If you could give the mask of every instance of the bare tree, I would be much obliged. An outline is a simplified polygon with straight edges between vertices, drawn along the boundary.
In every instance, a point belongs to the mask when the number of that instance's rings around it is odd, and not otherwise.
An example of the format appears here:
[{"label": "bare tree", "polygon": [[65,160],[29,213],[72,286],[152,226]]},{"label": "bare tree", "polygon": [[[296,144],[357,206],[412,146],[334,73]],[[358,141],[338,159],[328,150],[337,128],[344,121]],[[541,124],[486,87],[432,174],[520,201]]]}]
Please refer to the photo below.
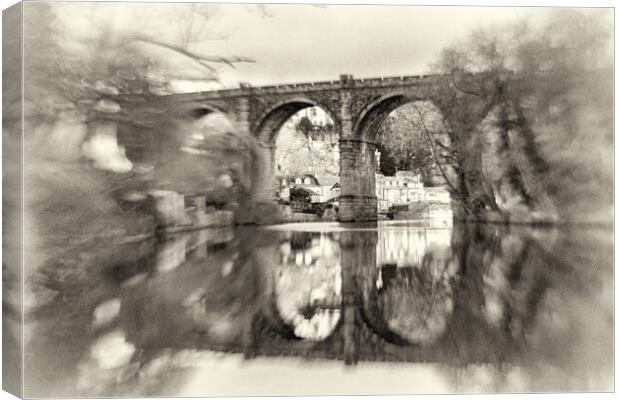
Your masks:
[{"label": "bare tree", "polygon": [[[476,214],[495,211],[508,217],[518,212],[516,208],[508,210],[502,197],[511,196],[521,215],[534,213],[549,221],[555,220],[556,207],[574,210],[576,203],[586,207],[588,200],[573,201],[581,186],[602,189],[610,183],[610,157],[600,157],[611,137],[611,124],[605,103],[611,104],[610,90],[605,89],[611,80],[611,40],[609,14],[602,10],[555,10],[541,25],[536,27],[524,22],[492,29],[475,31],[463,42],[444,50],[434,70],[446,75],[445,97],[453,100],[441,108],[449,110],[447,125],[456,159],[456,167],[461,195]],[[584,118],[595,120],[596,133],[582,131]],[[582,143],[582,148],[595,149],[598,156],[584,152],[577,154],[572,146],[576,141]],[[491,157],[497,161],[491,178],[484,167],[484,160]],[[574,219],[576,213],[559,210],[563,218]],[[605,174],[593,175],[592,164]],[[592,104],[599,104],[598,108],[592,109]],[[594,90],[601,95],[593,96]],[[489,140],[495,144],[490,148]]]},{"label": "bare tree", "polygon": [[[250,58],[238,56],[227,57],[208,54],[194,49],[195,45],[215,36],[212,24],[217,15],[217,8],[208,4],[179,4],[174,7],[175,13],[166,16],[163,9],[158,13],[143,13],[144,8],[122,10],[132,17],[132,23],[121,24],[115,20],[116,14],[105,17],[106,6],[99,4],[76,4],[55,3],[30,5],[27,9],[39,17],[26,19],[27,29],[26,46],[29,50],[26,64],[33,78],[31,99],[38,103],[51,96],[57,99],[55,109],[49,110],[52,117],[57,114],[58,108],[66,110],[71,108],[92,118],[118,119],[144,125],[157,114],[140,105],[140,99],[151,99],[170,91],[169,82],[177,80],[219,81],[218,71],[219,65],[234,68],[237,63],[254,62]],[[33,110],[43,111],[48,108],[36,106]],[[41,91],[47,92],[47,96],[40,96]]]}]

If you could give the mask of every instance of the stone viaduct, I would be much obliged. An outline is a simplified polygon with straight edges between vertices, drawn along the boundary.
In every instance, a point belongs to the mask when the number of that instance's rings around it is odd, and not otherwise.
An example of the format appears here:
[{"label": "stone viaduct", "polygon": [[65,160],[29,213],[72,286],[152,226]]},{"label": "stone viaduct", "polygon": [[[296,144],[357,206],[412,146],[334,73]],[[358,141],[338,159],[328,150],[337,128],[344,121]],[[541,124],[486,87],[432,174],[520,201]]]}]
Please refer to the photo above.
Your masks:
[{"label": "stone viaduct", "polygon": [[406,103],[419,100],[430,101],[443,113],[448,110],[442,89],[447,83],[445,77],[440,75],[428,75],[358,79],[350,75],[341,75],[339,80],[254,87],[247,84],[240,84],[240,88],[174,95],[170,96],[172,101],[183,109],[203,116],[211,112],[219,112],[225,114],[241,133],[253,135],[260,145],[260,154],[257,168],[259,172],[254,187],[255,200],[260,203],[272,201],[275,158],[275,144],[277,133],[286,120],[301,109],[313,106],[321,107],[332,119],[339,133],[340,151],[340,178],[341,192],[339,220],[344,221],[371,221],[377,219],[377,200],[375,192],[375,162],[376,132],[384,118],[393,110]]}]

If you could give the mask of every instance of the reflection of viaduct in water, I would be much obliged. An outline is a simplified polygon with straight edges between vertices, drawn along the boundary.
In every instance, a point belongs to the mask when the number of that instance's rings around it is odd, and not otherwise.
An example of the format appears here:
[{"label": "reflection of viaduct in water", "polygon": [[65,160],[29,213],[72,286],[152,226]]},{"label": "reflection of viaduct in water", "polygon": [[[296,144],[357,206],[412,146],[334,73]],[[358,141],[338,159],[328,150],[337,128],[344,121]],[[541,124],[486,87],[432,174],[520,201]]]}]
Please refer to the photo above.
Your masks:
[{"label": "reflection of viaduct in water", "polygon": [[[456,359],[466,363],[502,361],[501,357],[518,345],[513,339],[488,326],[480,312],[483,300],[478,292],[480,285],[472,284],[469,280],[482,278],[472,276],[472,271],[461,277],[460,282],[435,289],[448,291],[434,299],[420,299],[426,294],[414,292],[437,279],[425,280],[416,286],[411,279],[407,280],[408,268],[401,268],[392,279],[395,287],[401,281],[408,281],[386,301],[384,288],[377,288],[377,278],[386,268],[377,268],[377,231],[339,232],[341,275],[341,309],[340,318],[330,335],[319,340],[302,340],[293,333],[292,329],[284,324],[274,307],[267,303],[253,318],[250,340],[244,344],[244,352],[249,356],[298,356],[312,358],[343,359],[347,364],[361,361],[394,361],[449,362]],[[417,272],[427,267],[435,270],[456,261],[458,256],[448,260],[439,256],[439,264],[433,263],[433,256],[428,254],[423,265],[412,269]],[[429,319],[436,318],[423,327],[425,321],[415,313],[424,313]],[[427,307],[416,303],[425,300],[440,302]],[[395,296],[399,296],[403,304],[392,304]],[[439,315],[428,316],[431,312]]]},{"label": "reflection of viaduct in water", "polygon": [[[338,81],[316,82],[256,87],[242,84],[240,88],[169,96],[164,100],[195,115],[205,115],[212,111],[226,114],[240,133],[255,136],[261,146],[257,160],[254,193],[255,200],[266,203],[272,199],[276,135],[281,126],[296,112],[307,107],[320,106],[332,119],[339,134],[340,158],[340,179],[341,191],[339,220],[344,221],[368,221],[377,219],[377,201],[375,189],[375,154],[377,129],[388,114],[399,106],[412,101],[430,101],[441,111],[446,122],[451,123],[455,98],[450,95],[449,80],[438,75],[392,77],[387,78],[355,79],[350,75],[342,75]],[[476,118],[484,118],[486,104],[476,97],[467,100],[472,120],[460,125],[462,129],[473,129],[480,121]]]},{"label": "reflection of viaduct in water", "polygon": [[[310,305],[315,308],[308,313],[315,316],[319,307],[330,309],[331,325],[319,335],[303,337],[278,303],[278,265],[283,266],[282,244],[294,241],[275,231],[241,233],[226,244],[203,243],[204,249],[192,245],[191,255],[181,257],[184,263],[173,271],[160,265],[155,275],[131,287],[123,297],[122,325],[130,341],[140,348],[143,358],[164,348],[200,348],[218,351],[242,353],[249,358],[260,356],[280,356],[344,360],[347,364],[362,361],[391,361],[465,363],[506,361],[520,345],[522,336],[499,326],[492,326],[484,314],[485,300],[483,290],[483,255],[487,245],[474,243],[465,237],[446,254],[429,251],[418,266],[395,268],[389,265],[377,266],[377,230],[330,232],[337,244],[339,259],[331,260],[339,269],[340,288]],[[317,268],[312,260],[301,259],[297,268]],[[522,319],[522,314],[507,315],[508,320]],[[299,232],[303,235],[319,237],[318,233]],[[183,243],[196,244],[195,240],[184,239]],[[318,271],[331,279],[335,275]],[[160,256],[159,261],[172,259]]]}]

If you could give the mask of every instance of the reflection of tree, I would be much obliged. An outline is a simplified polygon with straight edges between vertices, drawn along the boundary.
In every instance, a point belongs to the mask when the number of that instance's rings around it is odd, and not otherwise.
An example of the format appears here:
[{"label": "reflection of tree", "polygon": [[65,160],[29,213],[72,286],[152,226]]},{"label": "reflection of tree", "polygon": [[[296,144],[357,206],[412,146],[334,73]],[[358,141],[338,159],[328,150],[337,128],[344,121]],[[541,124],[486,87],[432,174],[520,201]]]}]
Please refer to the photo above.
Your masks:
[{"label": "reflection of tree", "polygon": [[[201,242],[201,231],[193,235],[182,235],[172,238],[172,242],[185,241],[188,249],[186,263],[173,270],[156,273],[121,290],[122,310],[112,335],[94,336],[89,348],[97,350],[84,354],[80,366],[80,395],[126,395],[130,393],[150,393],[154,390],[161,390],[160,379],[180,363],[192,364],[192,357],[197,355],[196,351],[183,352],[184,349],[200,349],[205,347],[215,351],[241,351],[244,347],[245,334],[248,322],[260,306],[260,296],[264,288],[251,260],[251,247],[241,247],[239,242],[250,244],[252,237],[238,231],[234,241],[222,243],[213,235],[207,235],[207,242]],[[103,368],[112,361],[122,365]],[[189,250],[192,245],[198,245],[195,249]],[[128,354],[130,349],[134,349],[133,355]]]},{"label": "reflection of tree", "polygon": [[22,326],[21,312],[12,298],[15,294],[21,292],[21,288],[16,287],[21,284],[17,278],[13,273],[15,271],[7,269],[7,264],[3,263],[2,270],[2,283],[4,292],[2,298],[2,324],[3,328],[2,332],[3,350],[3,373],[4,389],[13,393],[18,393],[22,390],[20,382],[22,367],[22,354],[21,349],[23,349]]},{"label": "reflection of tree", "polygon": [[[57,360],[51,357],[44,364],[59,369],[84,361],[82,382],[106,394],[135,390],[158,390],[158,380],[180,365],[190,368],[200,362],[199,349],[208,349],[215,362],[220,352],[320,358],[346,358],[343,342],[347,341],[360,355],[359,360],[396,360],[414,362],[435,362],[464,371],[465,379],[479,379],[475,365],[482,365],[497,385],[483,390],[505,390],[515,369],[544,389],[550,387],[545,378],[550,371],[583,371],[584,359],[597,373],[611,365],[611,309],[602,307],[598,313],[585,312],[611,296],[611,237],[589,234],[593,237],[563,235],[556,239],[557,231],[475,225],[454,227],[451,246],[431,246],[419,265],[396,268],[387,264],[377,269],[374,258],[377,232],[371,230],[318,236],[331,245],[323,247],[316,233],[302,232],[301,237],[311,238],[304,251],[317,256],[309,266],[282,262],[283,254],[290,250],[291,233],[237,232],[235,242],[187,255],[187,263],[173,270],[146,275],[143,269],[134,270],[139,280],[125,273],[133,266],[118,269],[123,286],[111,288],[122,303],[118,322],[91,330],[93,308],[111,297],[91,281],[88,291],[63,289],[64,302],[42,309],[38,321],[47,334],[30,342],[30,366],[36,365],[33,354],[40,358],[45,345],[59,346],[64,355]],[[578,387],[586,378],[577,376],[564,386]],[[498,319],[488,312],[492,302],[499,304]],[[77,288],[88,276],[75,275]],[[346,315],[357,316],[347,323]],[[582,268],[593,264],[602,268]],[[528,375],[540,372],[540,377]]]},{"label": "reflection of tree", "polygon": [[45,396],[54,393],[62,397],[76,396],[74,389],[65,384],[58,385],[58,380],[75,379],[76,365],[88,352],[100,332],[93,324],[93,312],[98,305],[116,294],[118,283],[114,278],[132,269],[136,275],[143,272],[133,270],[151,261],[150,256],[153,250],[153,242],[148,242],[103,246],[99,243],[93,247],[75,246],[68,244],[51,249],[45,249],[45,254],[53,255],[51,260],[41,267],[36,275],[30,275],[29,280],[31,284],[28,289],[31,295],[40,304],[28,311],[28,319],[33,337],[24,352],[26,371],[30,383],[25,389],[31,396]]},{"label": "reflection of tree", "polygon": [[401,267],[389,264],[383,265],[375,272],[364,272],[362,283],[363,309],[362,317],[370,329],[387,343],[372,349],[388,349],[389,344],[395,344],[409,357],[421,356],[411,344],[431,349],[434,359],[444,360],[449,363],[468,363],[480,360],[499,363],[515,359],[523,352],[527,334],[536,324],[539,307],[549,285],[548,271],[545,265],[546,254],[541,251],[540,235],[533,234],[532,230],[494,226],[471,225],[455,227],[450,249],[428,247],[420,265]]},{"label": "reflection of tree", "polygon": [[436,340],[444,332],[453,307],[453,286],[452,282],[455,271],[451,262],[444,261],[444,257],[435,258],[431,251],[424,256],[421,266],[415,267],[407,267],[383,266],[380,270],[380,279],[375,299],[377,310],[383,317],[387,324],[387,328],[409,342],[417,344],[428,344]]},{"label": "reflection of tree", "polygon": [[548,285],[548,279],[543,272],[544,264],[544,255],[541,251],[540,244],[529,235],[516,232],[510,232],[485,228],[485,244],[481,250],[483,263],[482,268],[482,281],[480,285],[482,295],[484,299],[483,315],[489,325],[502,330],[517,338],[521,338],[528,326],[534,321],[537,307],[543,296]]},{"label": "reflection of tree", "polygon": [[[608,352],[612,347],[611,323],[604,321],[610,315],[611,293],[610,285],[601,280],[612,271],[611,252],[604,232],[593,230],[586,234],[581,230],[559,232],[556,228],[544,228],[488,226],[470,226],[459,230],[454,242],[463,249],[462,256],[466,261],[461,268],[459,282],[461,289],[455,303],[455,315],[470,315],[459,324],[463,329],[458,333],[473,345],[466,349],[471,352],[475,346],[478,352],[492,355],[496,362],[486,368],[485,373],[492,374],[495,386],[481,389],[505,391],[516,387],[518,391],[579,390],[594,388],[609,387],[605,368],[610,367],[612,358]],[[470,389],[473,383],[466,379],[456,383]],[[472,321],[479,321],[481,329],[471,330]],[[521,380],[514,386],[515,372]],[[607,293],[601,296],[600,289],[609,288]],[[469,376],[470,368],[466,367],[465,377]]]}]

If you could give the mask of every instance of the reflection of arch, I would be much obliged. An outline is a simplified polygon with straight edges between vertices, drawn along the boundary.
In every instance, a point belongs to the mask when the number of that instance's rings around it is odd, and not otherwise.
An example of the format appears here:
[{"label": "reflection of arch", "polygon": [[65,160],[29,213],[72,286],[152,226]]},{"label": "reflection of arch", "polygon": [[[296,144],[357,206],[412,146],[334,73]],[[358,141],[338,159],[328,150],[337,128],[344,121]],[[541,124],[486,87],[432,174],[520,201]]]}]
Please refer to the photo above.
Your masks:
[{"label": "reflection of arch", "polygon": [[359,116],[355,122],[353,129],[354,134],[359,138],[373,142],[380,125],[390,113],[399,107],[408,103],[419,101],[429,102],[436,107],[435,102],[427,97],[418,96],[413,93],[403,92],[391,92],[391,93],[381,96],[376,99],[369,104],[360,112]]},{"label": "reflection of arch", "polygon": [[253,136],[258,138],[261,143],[275,143],[277,133],[284,123],[292,116],[300,110],[310,107],[318,107],[328,114],[335,125],[338,120],[330,109],[308,98],[293,98],[278,103],[272,107],[260,118]]},{"label": "reflection of arch", "polygon": [[292,330],[296,337],[312,341],[323,341],[332,336],[341,322],[342,316],[342,285],[340,265],[325,264],[317,260],[306,266],[302,266],[285,263],[274,270],[273,310],[278,314],[278,318]]},{"label": "reflection of arch", "polygon": [[376,298],[376,293],[373,293],[370,297],[364,296],[362,307],[360,307],[360,314],[365,324],[377,335],[390,343],[402,346],[409,345],[411,344],[406,340],[390,330],[387,324],[383,319],[381,315],[382,314],[377,305]]},{"label": "reflection of arch", "polygon": [[267,323],[269,329],[274,332],[278,334],[282,337],[286,339],[292,339],[296,340],[301,339],[295,335],[294,330],[288,325],[283,321],[277,308],[276,301],[276,295],[275,291],[271,294],[271,298],[261,310],[261,315]]},{"label": "reflection of arch", "polygon": [[[379,269],[379,281],[372,273],[365,282],[362,298],[361,316],[370,329],[388,342],[399,345],[420,345],[424,346],[432,344],[439,340],[445,333],[453,312],[453,287],[449,282],[453,272],[447,270],[448,264],[444,264],[443,260],[437,260],[432,256],[426,255],[421,266],[399,268],[394,265],[386,265]],[[441,275],[437,276],[438,271],[434,271],[433,266],[446,265]]]}]

